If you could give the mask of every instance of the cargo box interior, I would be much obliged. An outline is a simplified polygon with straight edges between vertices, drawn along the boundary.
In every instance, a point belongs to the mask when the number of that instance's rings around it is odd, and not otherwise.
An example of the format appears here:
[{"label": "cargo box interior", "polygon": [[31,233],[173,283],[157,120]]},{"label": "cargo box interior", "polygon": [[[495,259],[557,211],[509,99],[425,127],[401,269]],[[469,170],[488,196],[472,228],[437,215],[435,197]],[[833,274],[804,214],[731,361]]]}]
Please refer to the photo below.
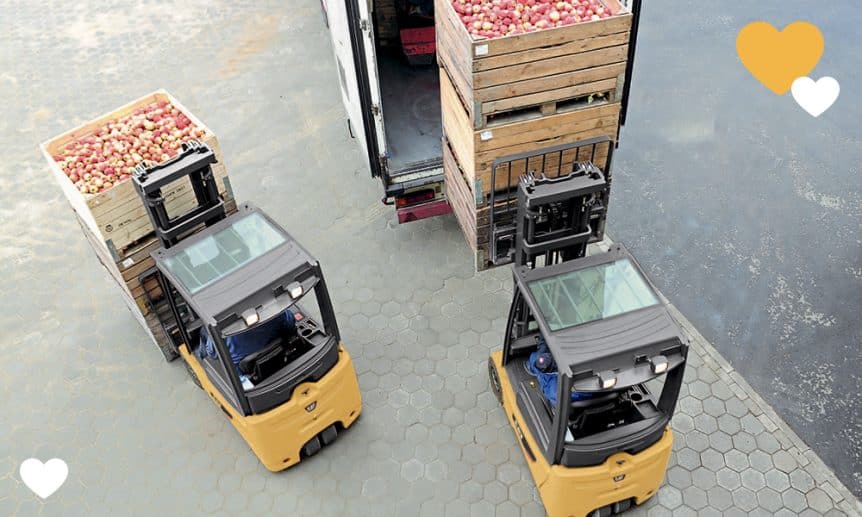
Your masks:
[{"label": "cargo box interior", "polygon": [[375,46],[385,132],[389,155],[388,166],[390,174],[414,172],[441,166],[442,162],[441,140],[442,136],[439,77],[435,57],[431,56],[425,60],[431,64],[410,64],[399,34],[401,30],[433,26],[433,2],[427,2],[432,8],[432,12],[420,11],[420,15],[407,15],[411,5],[411,0],[374,0],[376,31]]}]

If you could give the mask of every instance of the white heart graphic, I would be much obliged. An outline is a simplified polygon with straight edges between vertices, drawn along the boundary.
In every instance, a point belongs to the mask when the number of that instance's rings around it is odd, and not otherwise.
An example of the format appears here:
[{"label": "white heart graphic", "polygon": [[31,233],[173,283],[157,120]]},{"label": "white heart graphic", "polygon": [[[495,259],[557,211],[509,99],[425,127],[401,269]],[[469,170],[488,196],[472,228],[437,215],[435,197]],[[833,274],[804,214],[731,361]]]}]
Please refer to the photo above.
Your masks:
[{"label": "white heart graphic", "polygon": [[816,118],[830,108],[838,98],[840,91],[840,86],[837,80],[831,77],[823,77],[816,82],[808,77],[800,77],[795,80],[791,87],[792,96],[803,109]]},{"label": "white heart graphic", "polygon": [[43,464],[40,460],[33,458],[29,458],[22,463],[19,469],[19,475],[26,486],[42,499],[46,499],[62,486],[67,478],[69,470],[67,465],[63,460],[56,458],[51,459]]}]

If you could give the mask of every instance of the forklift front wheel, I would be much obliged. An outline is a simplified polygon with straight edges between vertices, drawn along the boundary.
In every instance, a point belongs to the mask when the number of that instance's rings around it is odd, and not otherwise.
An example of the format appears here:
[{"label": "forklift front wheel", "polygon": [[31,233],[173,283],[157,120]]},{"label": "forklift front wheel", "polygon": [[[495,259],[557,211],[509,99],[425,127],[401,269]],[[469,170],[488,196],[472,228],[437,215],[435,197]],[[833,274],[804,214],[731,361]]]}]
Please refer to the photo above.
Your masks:
[{"label": "forklift front wheel", "polygon": [[492,359],[490,357],[488,360],[488,365],[489,379],[490,385],[499,403],[502,404],[502,395],[500,383],[497,370]]},{"label": "forklift front wheel", "polygon": [[200,389],[203,389],[199,379],[187,361],[184,360],[182,361],[187,372],[190,377],[195,385]]}]

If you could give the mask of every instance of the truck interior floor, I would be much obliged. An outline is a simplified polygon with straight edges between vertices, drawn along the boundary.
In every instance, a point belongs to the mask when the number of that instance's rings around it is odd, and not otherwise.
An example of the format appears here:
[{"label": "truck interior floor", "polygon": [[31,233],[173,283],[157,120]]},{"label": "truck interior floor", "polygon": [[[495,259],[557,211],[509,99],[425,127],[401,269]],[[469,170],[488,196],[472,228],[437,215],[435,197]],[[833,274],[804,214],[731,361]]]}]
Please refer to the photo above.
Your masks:
[{"label": "truck interior floor", "polygon": [[434,159],[441,159],[442,153],[441,144],[442,132],[438,69],[435,65],[414,67],[409,65],[397,47],[390,49],[378,48],[378,63],[385,129],[389,152],[390,170],[395,171],[405,170],[418,163]]}]

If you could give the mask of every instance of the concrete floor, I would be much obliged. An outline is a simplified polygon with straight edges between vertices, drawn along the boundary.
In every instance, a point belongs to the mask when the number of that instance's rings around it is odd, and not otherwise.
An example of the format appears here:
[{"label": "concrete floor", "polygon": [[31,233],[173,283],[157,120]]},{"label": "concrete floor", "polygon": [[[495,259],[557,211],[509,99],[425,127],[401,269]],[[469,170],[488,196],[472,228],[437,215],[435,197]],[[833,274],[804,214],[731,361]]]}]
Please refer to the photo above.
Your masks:
[{"label": "concrete floor", "polygon": [[[113,2],[98,6],[3,4],[0,19],[0,131],[0,271],[6,282],[0,302],[0,354],[4,359],[0,393],[0,515],[232,514],[337,515],[542,515],[542,508],[516,440],[487,386],[484,362],[490,350],[498,349],[509,298],[509,272],[502,270],[474,275],[470,255],[452,217],[397,226],[389,209],[379,203],[380,187],[368,177],[359,148],[348,138],[331,52],[316,0],[303,0],[290,5],[225,2],[150,3],[140,6]],[[94,256],[37,150],[41,141],[149,91],[163,86],[209,124],[219,137],[238,199],[253,200],[286,226],[323,263],[346,346],[354,356],[365,403],[363,417],[342,438],[306,463],[278,475],[265,471],[223,417],[190,382],[179,363],[167,365],[122,304],[120,294]],[[674,423],[675,451],[665,484],[657,496],[630,515],[860,514],[859,502],[710,345],[699,338],[694,346],[687,381]],[[29,492],[16,475],[21,460],[62,457],[71,467],[67,483],[45,503]],[[678,272],[641,258],[670,289],[672,302],[681,294],[667,279]],[[622,200],[635,180],[633,172],[614,181]]]}]

